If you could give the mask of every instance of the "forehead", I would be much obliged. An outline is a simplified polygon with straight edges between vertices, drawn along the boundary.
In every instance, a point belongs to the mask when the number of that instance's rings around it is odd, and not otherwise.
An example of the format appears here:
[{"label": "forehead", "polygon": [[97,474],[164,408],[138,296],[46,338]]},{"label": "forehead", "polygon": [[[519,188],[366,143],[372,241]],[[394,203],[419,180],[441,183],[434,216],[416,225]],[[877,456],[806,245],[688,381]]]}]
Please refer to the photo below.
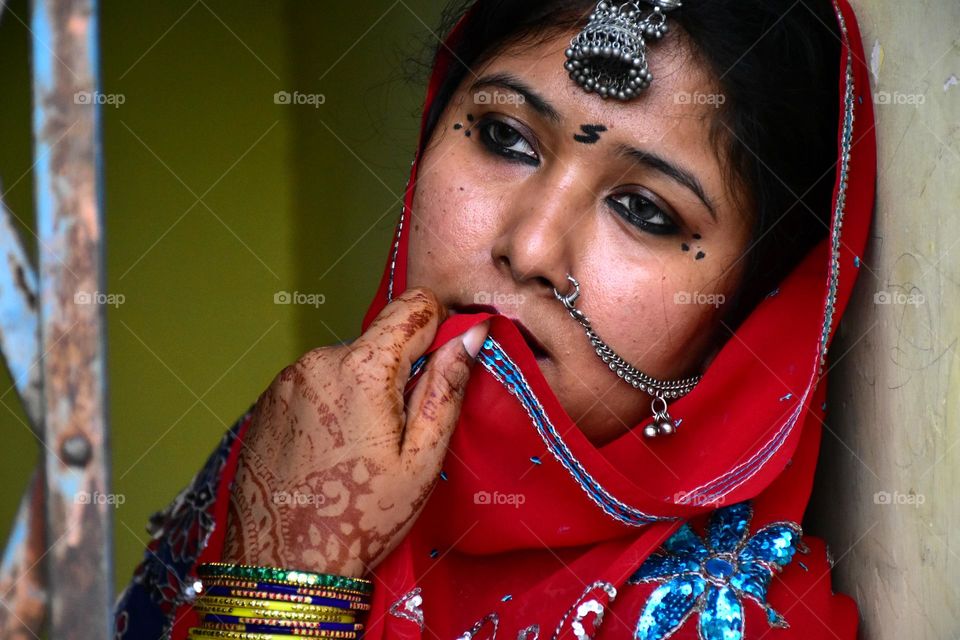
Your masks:
[{"label": "forehead", "polygon": [[587,93],[570,78],[564,66],[565,52],[578,29],[556,30],[536,44],[509,45],[498,51],[478,70],[468,76],[465,87],[469,87],[479,78],[492,73],[511,73],[547,99],[560,113],[562,124],[575,127],[585,123],[602,123],[610,129],[619,130],[633,144],[665,143],[672,146],[679,144],[692,145],[696,153],[702,153],[712,121],[724,99],[719,90],[717,81],[677,30],[672,31],[660,41],[648,43],[647,64],[654,77],[653,84],[629,102],[601,98],[598,94]]},{"label": "forehead", "polygon": [[[462,86],[469,89],[480,80],[495,75],[507,74],[517,79],[549,103],[558,113],[558,123],[548,122],[542,130],[557,144],[550,149],[579,158],[593,166],[604,167],[596,162],[615,155],[595,155],[615,148],[630,147],[665,158],[696,176],[720,216],[743,200],[739,180],[726,180],[725,149],[717,147],[710,136],[715,120],[726,101],[719,88],[719,81],[695,53],[687,38],[676,29],[659,41],[648,44],[647,63],[654,78],[652,84],[631,101],[623,102],[586,92],[571,78],[564,67],[566,50],[579,29],[557,29],[534,44],[508,45],[495,52],[465,79]],[[582,125],[602,124],[606,129],[601,142],[594,145],[577,144],[574,140]],[[534,110],[510,100],[490,100],[488,104],[515,104],[507,109],[535,119]],[[484,87],[484,91],[510,93],[507,89]],[[464,96],[467,103],[481,104],[477,100]]]}]

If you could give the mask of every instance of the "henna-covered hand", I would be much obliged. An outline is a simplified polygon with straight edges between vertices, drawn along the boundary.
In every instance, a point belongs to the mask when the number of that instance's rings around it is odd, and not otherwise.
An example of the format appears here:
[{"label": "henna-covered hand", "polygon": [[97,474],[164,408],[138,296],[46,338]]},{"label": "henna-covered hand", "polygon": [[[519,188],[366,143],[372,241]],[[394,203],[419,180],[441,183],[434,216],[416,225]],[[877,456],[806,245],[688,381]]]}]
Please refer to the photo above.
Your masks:
[{"label": "henna-covered hand", "polygon": [[224,554],[224,561],[288,567],[359,577],[380,562],[409,531],[435,484],[456,423],[473,363],[489,328],[484,322],[433,352],[406,406],[403,393],[412,365],[428,348],[447,312],[430,290],[412,287],[386,306],[364,334],[351,344],[313,349],[281,371],[260,397],[245,439],[231,496]]}]

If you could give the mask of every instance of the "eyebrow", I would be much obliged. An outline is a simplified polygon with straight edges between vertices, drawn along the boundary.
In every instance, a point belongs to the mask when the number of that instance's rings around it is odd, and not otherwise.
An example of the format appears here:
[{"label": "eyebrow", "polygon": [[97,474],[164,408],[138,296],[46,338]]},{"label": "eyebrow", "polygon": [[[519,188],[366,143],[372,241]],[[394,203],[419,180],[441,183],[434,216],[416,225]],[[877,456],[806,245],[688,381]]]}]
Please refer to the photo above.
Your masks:
[{"label": "eyebrow", "polygon": [[[618,143],[614,152],[620,157],[629,159],[660,173],[690,190],[705,205],[713,221],[717,221],[716,210],[711,200],[706,194],[699,179],[691,173],[653,152]],[[512,74],[503,72],[481,76],[470,88],[470,93],[483,88],[500,88],[515,92],[523,97],[525,103],[530,105],[536,112],[558,125],[562,119],[559,111],[527,84]]]},{"label": "eyebrow", "polygon": [[637,148],[622,144],[616,146],[616,151],[619,156],[628,158],[662,174],[685,187],[695,194],[707,209],[715,223],[717,219],[715,208],[711,200],[706,194],[699,180],[693,174],[650,151]]},{"label": "eyebrow", "polygon": [[560,112],[528,85],[512,74],[501,72],[480,77],[470,88],[471,92],[488,87],[503,88],[523,96],[524,102],[528,104],[538,113],[555,123],[560,123],[561,119]]}]

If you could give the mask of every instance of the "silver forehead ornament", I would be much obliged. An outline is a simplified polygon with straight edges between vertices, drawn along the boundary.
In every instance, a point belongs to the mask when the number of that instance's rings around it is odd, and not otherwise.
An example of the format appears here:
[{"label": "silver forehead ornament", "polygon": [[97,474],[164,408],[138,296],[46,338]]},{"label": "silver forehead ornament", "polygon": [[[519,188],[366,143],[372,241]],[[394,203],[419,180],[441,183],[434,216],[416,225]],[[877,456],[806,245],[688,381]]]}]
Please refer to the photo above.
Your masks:
[{"label": "silver forehead ornament", "polygon": [[588,93],[596,93],[603,97],[629,101],[650,85],[653,78],[647,66],[647,42],[661,39],[668,31],[665,14],[682,6],[680,0],[646,0],[642,2],[614,3],[603,1],[598,3],[587,24],[572,40],[565,54],[567,59],[564,65],[570,76]]}]

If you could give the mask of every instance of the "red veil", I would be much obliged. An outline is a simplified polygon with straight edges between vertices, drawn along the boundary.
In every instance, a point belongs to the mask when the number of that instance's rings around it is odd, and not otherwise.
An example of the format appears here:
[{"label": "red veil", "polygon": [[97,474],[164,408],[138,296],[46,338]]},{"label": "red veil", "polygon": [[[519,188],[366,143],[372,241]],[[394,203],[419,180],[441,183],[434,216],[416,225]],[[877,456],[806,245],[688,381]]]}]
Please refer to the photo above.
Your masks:
[{"label": "red veil", "polygon": [[[854,600],[832,592],[829,560],[823,541],[803,534],[799,526],[810,495],[825,410],[826,352],[857,278],[873,208],[876,162],[872,100],[856,18],[847,0],[833,0],[841,33],[839,125],[830,232],[737,329],[690,394],[671,402],[670,415],[687,423],[674,435],[647,443],[636,429],[599,448],[591,444],[561,407],[516,326],[502,315],[458,314],[443,323],[429,352],[489,317],[491,331],[478,357],[439,481],[407,538],[370,574],[376,586],[364,636],[367,640],[504,638],[523,640],[562,638],[626,639],[856,638],[858,618]],[[156,597],[167,612],[179,602],[168,564],[182,560],[185,567],[221,558],[230,486],[249,413],[195,484],[215,492],[216,498],[198,521],[180,499],[165,516],[168,523],[187,521],[190,529],[150,543],[167,565],[146,560],[118,611],[118,629],[152,620],[131,618],[126,611],[148,597],[142,585],[168,585]],[[405,203],[377,294],[364,319],[363,330],[392,297],[405,289],[410,216],[418,165],[415,160],[405,194]],[[428,88],[422,125],[451,55],[442,47]],[[172,638],[183,638],[197,618],[187,605],[178,606]],[[447,38],[458,38],[469,11]]]},{"label": "red veil", "polygon": [[[830,232],[753,312],[716,357],[693,392],[671,403],[670,414],[688,423],[673,436],[649,442],[638,436],[642,426],[597,449],[562,409],[519,331],[507,318],[488,314],[454,315],[443,324],[430,351],[488,317],[492,328],[476,364],[441,476],[421,516],[400,546],[373,571],[374,601],[365,638],[552,638],[655,638],[670,625],[670,615],[688,618],[670,637],[697,637],[697,616],[719,625],[699,632],[709,639],[739,600],[747,638],[856,637],[857,609],[850,597],[833,594],[824,543],[814,538],[791,539],[810,496],[825,410],[826,351],[856,280],[872,214],[876,164],[872,101],[856,17],[846,0],[834,1],[842,36],[836,174]],[[665,587],[684,572],[670,562],[708,559],[712,552],[683,556],[704,536],[721,538],[732,533],[740,548],[767,549],[776,532],[785,535],[797,556],[765,559],[773,577],[761,591],[741,575],[739,592],[713,587],[686,593]],[[378,292],[363,321],[364,330],[391,298],[405,289],[409,228],[419,157],[413,164],[401,216]],[[422,125],[451,55],[444,46],[432,71]],[[790,628],[772,630],[762,604],[773,608]],[[458,38],[469,11],[447,38]]]}]

